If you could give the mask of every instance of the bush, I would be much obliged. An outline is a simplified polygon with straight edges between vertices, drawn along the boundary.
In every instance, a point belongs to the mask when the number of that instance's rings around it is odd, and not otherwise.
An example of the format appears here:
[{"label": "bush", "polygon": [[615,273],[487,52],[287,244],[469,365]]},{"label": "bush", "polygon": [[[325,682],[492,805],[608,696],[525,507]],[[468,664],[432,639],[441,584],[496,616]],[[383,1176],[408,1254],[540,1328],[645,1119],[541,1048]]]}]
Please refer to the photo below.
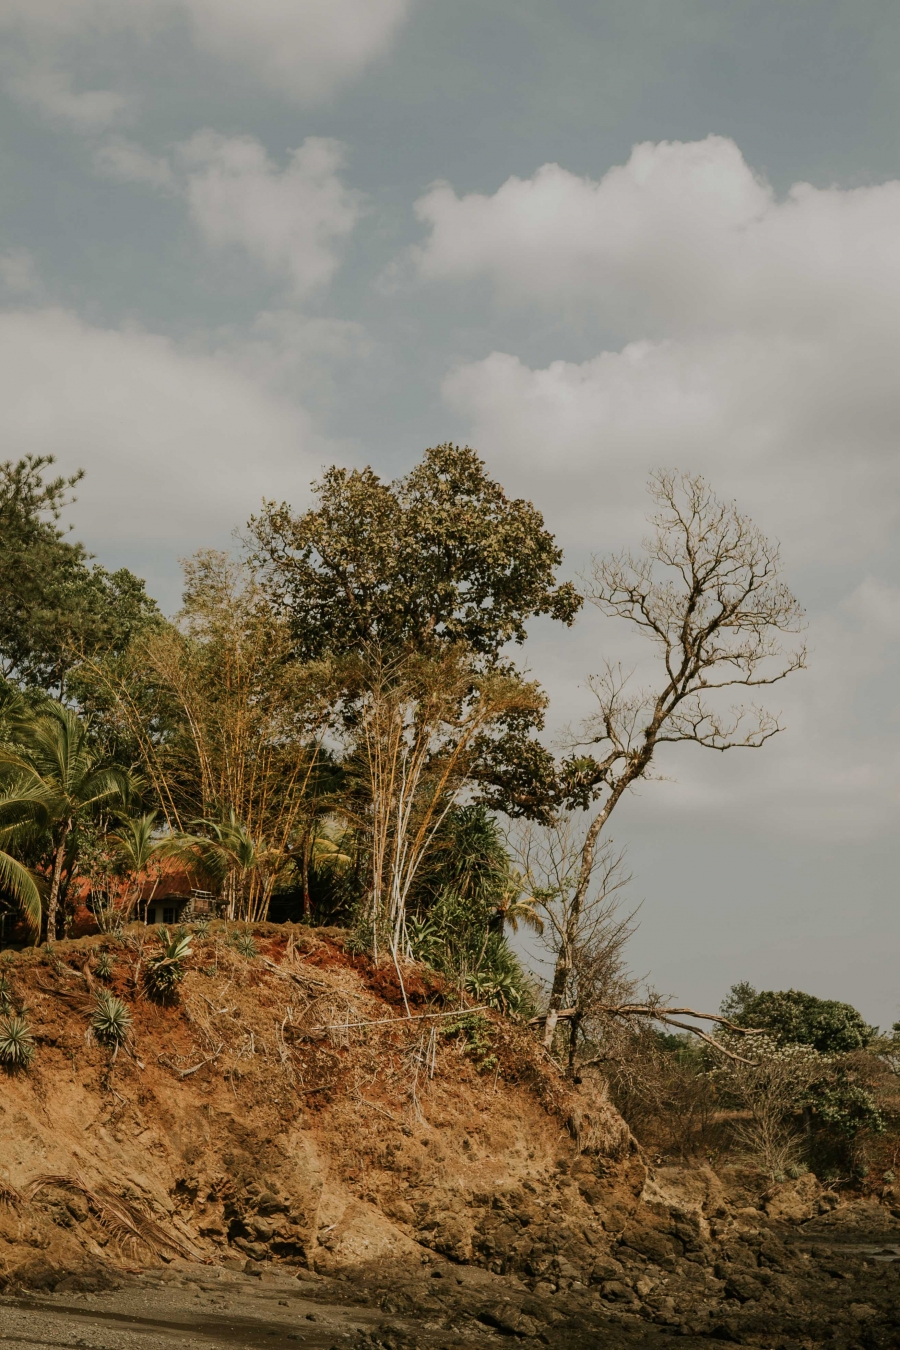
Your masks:
[{"label": "bush", "polygon": [[718,1087],[707,1054],[692,1036],[659,1032],[649,1025],[606,1024],[602,1039],[593,1044],[586,1042],[583,1051],[588,1065],[579,1072],[591,1074],[591,1057],[595,1057],[612,1099],[641,1145],[657,1156],[687,1158],[717,1150],[722,1141],[722,1130],[716,1118],[720,1108]]},{"label": "bush", "polygon": [[722,1012],[738,1025],[763,1029],[781,1045],[794,1044],[807,1045],[826,1055],[846,1053],[866,1048],[878,1029],[869,1026],[855,1008],[848,1004],[832,1000],[824,1000],[797,990],[757,992],[747,984],[735,985],[722,1005]]},{"label": "bush", "polygon": [[518,884],[497,823],[482,804],[458,807],[448,813],[412,897],[408,931],[413,956],[443,974],[479,1000],[505,1012],[529,1013],[533,1001],[528,979],[504,935],[504,917],[510,896],[515,894]]}]

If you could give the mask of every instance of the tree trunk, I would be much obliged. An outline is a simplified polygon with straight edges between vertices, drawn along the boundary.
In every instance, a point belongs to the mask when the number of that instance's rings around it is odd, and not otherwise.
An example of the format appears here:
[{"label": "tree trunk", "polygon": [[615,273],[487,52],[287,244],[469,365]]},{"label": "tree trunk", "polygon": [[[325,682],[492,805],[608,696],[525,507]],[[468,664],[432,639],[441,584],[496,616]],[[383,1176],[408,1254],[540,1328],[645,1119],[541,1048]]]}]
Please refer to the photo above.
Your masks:
[{"label": "tree trunk", "polygon": [[67,820],[64,825],[62,834],[55,851],[50,893],[48,899],[46,941],[52,941],[56,938],[58,902],[62,872],[65,855],[65,846],[72,827],[72,820]]},{"label": "tree trunk", "polygon": [[309,923],[311,915],[311,899],[309,889],[309,867],[311,848],[311,830],[307,830],[304,835],[302,853],[302,890],[303,918],[305,923]]},{"label": "tree trunk", "polygon": [[568,1075],[570,1079],[575,1079],[575,1060],[581,1023],[581,1014],[576,1012],[574,1016],[570,1019],[568,1031],[569,1035],[568,1058]]},{"label": "tree trunk", "polygon": [[[583,845],[579,878],[572,900],[567,922],[567,929],[573,943],[577,937],[580,914],[590,886],[598,840],[614,808],[628,786],[642,774],[652,755],[652,748],[639,759],[631,763],[616,782],[606,803],[588,828]],[[551,1049],[559,1012],[562,1006],[570,968],[570,945],[568,941],[561,946],[557,959],[543,1038],[544,1048]]]}]

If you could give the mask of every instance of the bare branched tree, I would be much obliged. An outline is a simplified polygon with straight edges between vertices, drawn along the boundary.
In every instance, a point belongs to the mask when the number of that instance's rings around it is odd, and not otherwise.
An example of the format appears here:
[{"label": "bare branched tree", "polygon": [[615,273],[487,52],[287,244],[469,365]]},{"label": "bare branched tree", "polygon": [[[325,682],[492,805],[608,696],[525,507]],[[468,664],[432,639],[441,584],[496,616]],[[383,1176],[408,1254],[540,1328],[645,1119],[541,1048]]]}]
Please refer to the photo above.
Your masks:
[{"label": "bare branched tree", "polygon": [[[610,815],[629,788],[648,775],[659,746],[687,741],[709,749],[759,748],[782,729],[778,717],[754,703],[723,709],[719,700],[733,689],[761,689],[778,683],[805,665],[805,648],[793,644],[786,650],[783,636],[799,633],[804,619],[800,605],[781,578],[780,552],[734,504],[719,500],[702,477],[659,470],[650,480],[650,494],[657,507],[642,556],[626,552],[593,561],[587,597],[607,615],[627,620],[651,641],[658,656],[658,678],[650,688],[636,689],[620,666],[610,663],[589,683],[598,703],[579,746],[601,749],[567,761],[569,800],[584,807],[600,804],[585,834],[571,907],[575,916],[590,892],[598,847]],[[569,975],[563,953],[559,955],[545,1028],[545,1044],[551,1046]]]},{"label": "bare branched tree", "polygon": [[624,961],[624,947],[634,930],[634,913],[620,912],[621,893],[631,879],[624,869],[624,855],[608,840],[593,856],[589,890],[579,897],[584,832],[572,813],[561,813],[552,826],[525,825],[520,832],[518,849],[525,882],[543,919],[543,940],[555,956],[555,982],[561,985],[567,1028],[567,1055],[569,1072],[573,1074],[579,1039],[595,1017],[599,1008],[634,1000],[637,986]]}]

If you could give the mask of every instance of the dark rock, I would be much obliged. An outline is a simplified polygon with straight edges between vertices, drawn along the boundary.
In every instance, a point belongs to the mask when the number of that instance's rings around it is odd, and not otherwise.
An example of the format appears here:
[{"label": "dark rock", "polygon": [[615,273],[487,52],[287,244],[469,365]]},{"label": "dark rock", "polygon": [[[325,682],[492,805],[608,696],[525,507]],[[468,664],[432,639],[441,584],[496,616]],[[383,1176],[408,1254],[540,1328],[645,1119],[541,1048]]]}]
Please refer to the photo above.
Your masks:
[{"label": "dark rock", "polygon": [[497,1330],[502,1334],[520,1337],[532,1337],[538,1335],[538,1326],[534,1320],[510,1303],[494,1303],[483,1307],[476,1315],[478,1321]]},{"label": "dark rock", "polygon": [[758,1298],[760,1291],[760,1286],[755,1278],[745,1274],[736,1273],[729,1276],[725,1284],[725,1294],[727,1298],[737,1300],[741,1303]]},{"label": "dark rock", "polygon": [[620,1280],[606,1280],[601,1287],[601,1293],[606,1300],[630,1303],[637,1303],[639,1300],[633,1289],[627,1284]]}]

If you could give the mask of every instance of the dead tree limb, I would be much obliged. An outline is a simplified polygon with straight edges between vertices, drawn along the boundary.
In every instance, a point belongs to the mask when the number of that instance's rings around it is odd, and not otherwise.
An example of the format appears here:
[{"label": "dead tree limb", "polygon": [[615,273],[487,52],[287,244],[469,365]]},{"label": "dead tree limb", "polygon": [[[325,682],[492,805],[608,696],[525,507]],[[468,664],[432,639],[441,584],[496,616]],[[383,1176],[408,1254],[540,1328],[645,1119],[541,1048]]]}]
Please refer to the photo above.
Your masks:
[{"label": "dead tree limb", "polygon": [[[687,1007],[668,1007],[650,1003],[640,1004],[632,1003],[616,1005],[597,1005],[591,1008],[592,1014],[603,1014],[619,1018],[644,1017],[650,1020],[677,1027],[694,1035],[730,1059],[749,1064],[754,1062],[733,1052],[702,1030],[676,1019],[682,1015],[713,1022],[734,1033],[744,1036],[754,1036],[764,1034],[763,1029],[743,1027],[718,1014],[706,1013]],[[576,1007],[558,1010],[555,1014],[555,1021],[570,1020],[584,1011]],[[549,1012],[530,1019],[528,1025],[533,1026],[545,1025],[553,1013]]]}]

